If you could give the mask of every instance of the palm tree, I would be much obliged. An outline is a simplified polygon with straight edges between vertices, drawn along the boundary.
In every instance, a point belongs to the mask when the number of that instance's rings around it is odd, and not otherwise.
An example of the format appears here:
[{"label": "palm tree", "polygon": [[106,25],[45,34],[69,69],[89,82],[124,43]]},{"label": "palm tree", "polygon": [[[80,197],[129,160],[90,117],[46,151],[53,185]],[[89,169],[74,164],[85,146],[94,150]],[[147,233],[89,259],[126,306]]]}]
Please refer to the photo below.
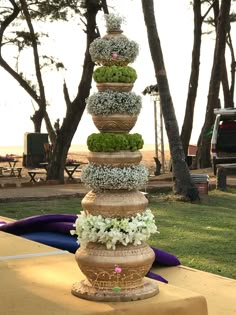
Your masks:
[{"label": "palm tree", "polygon": [[225,59],[225,51],[227,34],[230,26],[229,21],[231,2],[231,0],[225,0],[221,2],[221,6],[218,18],[217,27],[217,33],[215,45],[214,57],[211,75],[208,96],[206,111],[205,116],[205,121],[203,126],[201,132],[198,142],[198,149],[196,159],[197,166],[203,168],[211,166],[210,151],[211,138],[208,135],[214,122],[215,117],[213,112],[214,108],[218,107],[217,104],[219,104],[219,98],[220,84],[221,82]]},{"label": "palm tree", "polygon": [[185,156],[179,133],[179,130],[176,118],[172,100],[170,93],[168,81],[164,63],[160,41],[157,29],[154,11],[153,0],[142,0],[142,5],[144,18],[147,30],[150,52],[151,54],[158,85],[161,103],[162,111],[165,123],[165,126],[169,142],[170,151],[172,159],[174,182],[174,192],[183,196],[192,201],[199,199],[199,193],[193,182],[187,165],[185,161]]}]

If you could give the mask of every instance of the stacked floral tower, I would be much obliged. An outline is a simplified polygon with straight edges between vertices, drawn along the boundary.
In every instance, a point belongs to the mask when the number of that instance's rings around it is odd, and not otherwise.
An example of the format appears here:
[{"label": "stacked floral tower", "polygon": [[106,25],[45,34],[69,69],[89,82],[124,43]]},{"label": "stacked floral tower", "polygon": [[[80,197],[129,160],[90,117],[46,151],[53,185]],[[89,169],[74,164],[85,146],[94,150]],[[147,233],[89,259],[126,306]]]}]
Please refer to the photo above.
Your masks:
[{"label": "stacked floral tower", "polygon": [[157,284],[147,280],[145,276],[151,267],[154,260],[154,252],[145,242],[156,229],[154,217],[147,207],[148,201],[138,189],[144,186],[147,180],[148,172],[144,165],[140,164],[142,157],[140,150],[143,145],[142,135],[129,133],[135,124],[141,109],[141,97],[132,92],[133,84],[137,78],[136,70],[127,65],[134,61],[138,54],[138,45],[122,34],[121,26],[122,18],[113,14],[105,15],[107,34],[102,38],[97,39],[90,45],[90,52],[92,59],[98,66],[94,72],[94,79],[97,84],[98,92],[90,96],[87,101],[87,110],[92,116],[93,121],[100,133],[91,134],[88,138],[87,143],[90,151],[88,156],[89,164],[84,169],[81,176],[82,181],[92,189],[82,200],[83,210],[76,221],[74,233],[78,235],[78,241],[81,245],[76,254],[76,260],[86,279],[74,284],[72,288],[72,293],[79,297],[92,300],[111,301],[129,301],[151,297],[158,293]]}]

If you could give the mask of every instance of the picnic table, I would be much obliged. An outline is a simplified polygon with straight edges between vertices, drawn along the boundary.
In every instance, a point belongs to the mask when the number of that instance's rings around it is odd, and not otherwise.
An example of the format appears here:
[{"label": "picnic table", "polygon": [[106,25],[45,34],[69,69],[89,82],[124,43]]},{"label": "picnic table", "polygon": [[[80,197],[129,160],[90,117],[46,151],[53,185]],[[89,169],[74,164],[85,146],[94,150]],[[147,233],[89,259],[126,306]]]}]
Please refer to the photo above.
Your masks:
[{"label": "picnic table", "polygon": [[226,190],[227,188],[227,176],[230,175],[236,175],[236,163],[231,163],[233,164],[217,164],[216,166],[217,170],[216,175],[216,188],[220,190]]},{"label": "picnic table", "polygon": [[[68,176],[68,180],[73,180],[74,178],[73,176],[76,170],[77,170],[81,163],[77,162],[68,162],[70,163],[66,163],[64,169],[66,173]],[[48,165],[48,163],[47,162],[43,162],[39,164],[47,171]]]},{"label": "picnic table", "polygon": [[0,167],[0,175],[2,176],[5,174],[2,172],[9,172],[9,176],[14,176],[21,177],[22,167],[18,167],[16,166],[19,161],[20,160],[13,159],[9,159],[7,160],[2,162],[7,162],[9,165],[9,167]]},{"label": "picnic table", "polygon": [[68,176],[68,180],[72,180],[74,179],[73,175],[80,165],[80,163],[69,163],[71,164],[66,164],[65,167],[65,172],[66,172]]},{"label": "picnic table", "polygon": [[[30,177],[30,182],[36,182],[36,176],[38,175],[42,175],[46,174],[47,175],[48,166],[48,162],[41,162],[40,165],[44,170],[40,169],[33,169],[29,171],[28,172],[28,173]],[[74,180],[74,179],[73,175],[80,165],[80,163],[76,162],[72,162],[74,163],[69,163],[65,164],[64,170],[68,176],[68,180]]]},{"label": "picnic table", "polygon": [[28,173],[30,177],[30,182],[34,182],[38,181],[36,179],[36,175],[46,175],[47,173],[46,171],[38,169],[34,169],[29,171],[28,172]]}]

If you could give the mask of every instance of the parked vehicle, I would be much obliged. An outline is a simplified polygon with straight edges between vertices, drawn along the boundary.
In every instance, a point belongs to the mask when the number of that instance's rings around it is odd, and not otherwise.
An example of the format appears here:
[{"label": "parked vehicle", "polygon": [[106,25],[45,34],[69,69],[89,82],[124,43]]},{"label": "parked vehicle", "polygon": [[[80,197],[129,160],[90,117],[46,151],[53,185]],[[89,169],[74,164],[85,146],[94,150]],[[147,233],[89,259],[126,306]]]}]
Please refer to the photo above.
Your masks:
[{"label": "parked vehicle", "polygon": [[214,109],[214,112],[216,115],[212,136],[211,143],[211,156],[213,171],[216,176],[216,164],[227,164],[236,163],[236,108],[225,108],[223,109]]}]

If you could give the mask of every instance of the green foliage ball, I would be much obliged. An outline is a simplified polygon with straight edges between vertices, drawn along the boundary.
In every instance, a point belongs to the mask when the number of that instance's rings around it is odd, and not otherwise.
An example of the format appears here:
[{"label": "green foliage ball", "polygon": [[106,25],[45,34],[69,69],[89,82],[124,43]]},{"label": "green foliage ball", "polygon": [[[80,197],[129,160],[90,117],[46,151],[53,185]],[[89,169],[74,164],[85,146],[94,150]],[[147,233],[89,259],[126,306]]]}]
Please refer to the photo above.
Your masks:
[{"label": "green foliage ball", "polygon": [[141,135],[137,133],[133,134],[123,134],[103,133],[92,133],[87,139],[87,145],[89,150],[93,152],[117,152],[121,150],[126,150],[135,151],[143,148],[144,141],[143,140]]},{"label": "green foliage ball", "polygon": [[129,83],[133,83],[135,82],[137,78],[137,74],[134,68],[133,68],[129,66],[101,66],[96,69],[93,74],[93,79],[98,83],[116,82]]}]

